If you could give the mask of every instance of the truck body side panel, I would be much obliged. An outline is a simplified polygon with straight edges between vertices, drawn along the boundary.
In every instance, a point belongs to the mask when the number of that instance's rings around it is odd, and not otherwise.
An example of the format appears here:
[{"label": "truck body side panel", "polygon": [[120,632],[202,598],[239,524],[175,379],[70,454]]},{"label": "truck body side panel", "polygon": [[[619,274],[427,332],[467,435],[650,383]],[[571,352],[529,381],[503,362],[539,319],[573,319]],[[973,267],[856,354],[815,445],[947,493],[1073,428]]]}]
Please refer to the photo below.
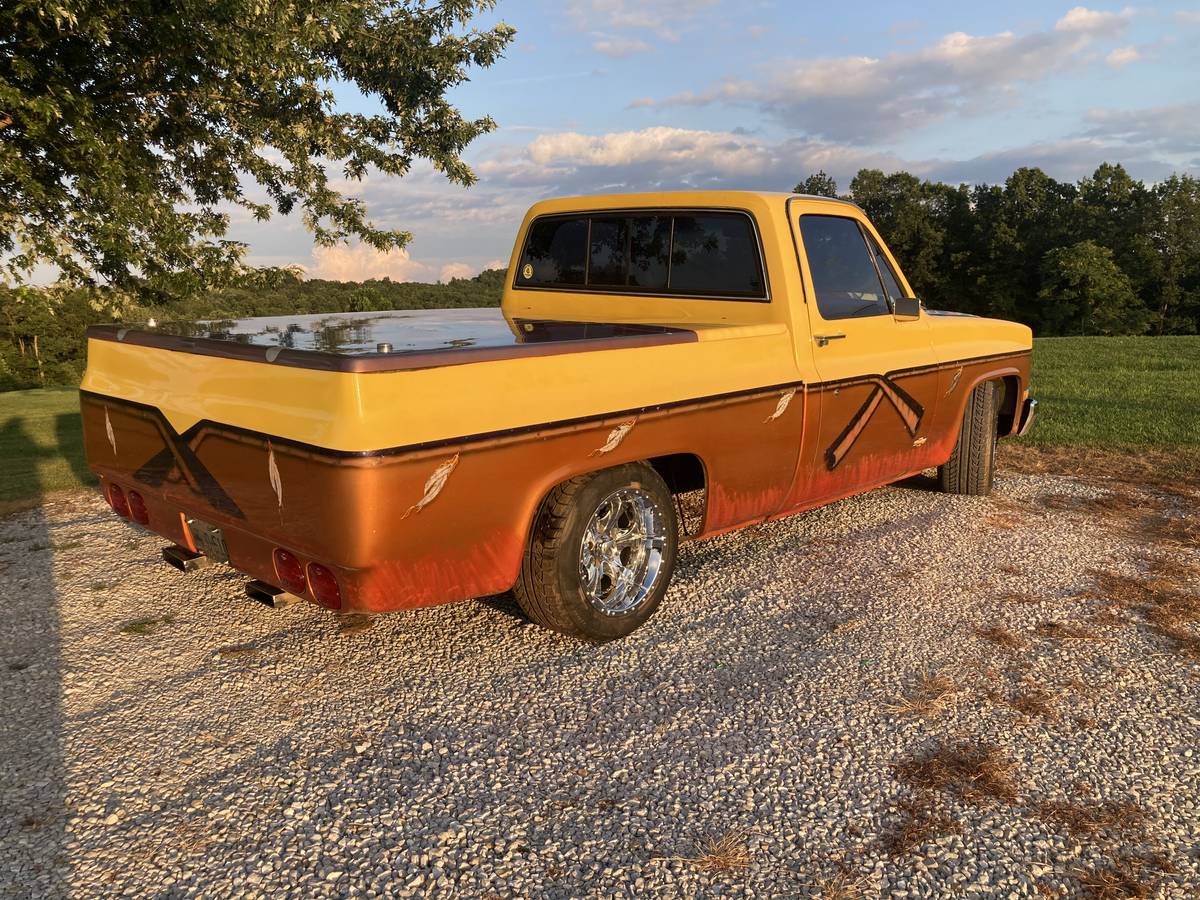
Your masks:
[{"label": "truck body side panel", "polygon": [[[625,462],[681,453],[698,455],[706,472],[707,502],[702,534],[716,533],[768,517],[783,505],[801,443],[804,404],[794,401],[801,384],[789,384],[733,395],[418,448],[345,454],[205,421],[180,434],[154,409],[85,392],[82,402],[88,457],[101,477],[139,491],[149,502],[153,529],[187,547],[190,540],[180,515],[193,516],[223,528],[232,566],[277,585],[270,553],[276,545],[333,568],[341,581],[346,610],[381,611],[420,606],[500,592],[513,586],[537,505],[553,486],[573,476]],[[117,446],[107,440],[110,426]]]}]

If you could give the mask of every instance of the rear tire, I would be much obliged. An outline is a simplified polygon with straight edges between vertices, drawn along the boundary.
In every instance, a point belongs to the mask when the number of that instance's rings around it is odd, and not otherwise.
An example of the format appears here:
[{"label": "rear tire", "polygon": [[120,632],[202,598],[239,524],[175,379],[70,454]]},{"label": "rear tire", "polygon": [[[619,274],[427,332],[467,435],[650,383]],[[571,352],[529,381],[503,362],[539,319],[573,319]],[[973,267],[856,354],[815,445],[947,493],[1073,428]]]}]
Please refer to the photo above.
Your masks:
[{"label": "rear tire", "polygon": [[573,478],[555,487],[543,502],[536,517],[514,593],[519,606],[531,620],[544,627],[585,640],[600,642],[625,637],[649,619],[663,598],[674,567],[678,538],[678,526],[670,491],[658,473],[647,465],[634,463]]},{"label": "rear tire", "polygon": [[993,483],[997,437],[997,385],[993,382],[986,382],[977,386],[968,397],[958,440],[949,460],[938,471],[940,488],[945,492],[964,495],[983,496],[990,493]]}]

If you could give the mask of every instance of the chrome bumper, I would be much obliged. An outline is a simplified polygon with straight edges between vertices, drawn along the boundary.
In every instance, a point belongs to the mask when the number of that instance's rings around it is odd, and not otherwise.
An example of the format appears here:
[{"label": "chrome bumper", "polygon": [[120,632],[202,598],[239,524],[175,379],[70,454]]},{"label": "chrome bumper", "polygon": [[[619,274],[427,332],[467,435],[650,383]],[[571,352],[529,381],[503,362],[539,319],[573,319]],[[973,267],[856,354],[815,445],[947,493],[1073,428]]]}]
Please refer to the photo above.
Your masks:
[{"label": "chrome bumper", "polygon": [[1027,398],[1024,403],[1017,432],[1017,436],[1025,436],[1031,429],[1034,423],[1038,405],[1038,400],[1031,398]]}]

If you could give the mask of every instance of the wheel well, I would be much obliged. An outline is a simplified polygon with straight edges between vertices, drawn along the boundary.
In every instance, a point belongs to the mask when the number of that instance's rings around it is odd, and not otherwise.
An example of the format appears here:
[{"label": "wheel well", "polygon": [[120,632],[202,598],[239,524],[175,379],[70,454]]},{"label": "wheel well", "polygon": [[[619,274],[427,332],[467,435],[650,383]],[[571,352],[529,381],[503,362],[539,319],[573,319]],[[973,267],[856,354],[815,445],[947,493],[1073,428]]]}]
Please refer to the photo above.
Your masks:
[{"label": "wheel well", "polygon": [[998,414],[997,427],[998,436],[1006,436],[1012,433],[1018,412],[1019,379],[1016,375],[1002,377],[998,381],[998,386],[1000,393],[997,403]]},{"label": "wheel well", "polygon": [[645,461],[662,477],[673,494],[680,494],[705,488],[705,474],[703,464],[699,457],[693,454],[674,454],[649,459]]},{"label": "wheel well", "polygon": [[696,454],[682,453],[651,458],[646,461],[662,478],[676,499],[681,528],[681,537],[698,534],[703,525],[706,505],[706,472],[702,461]]}]

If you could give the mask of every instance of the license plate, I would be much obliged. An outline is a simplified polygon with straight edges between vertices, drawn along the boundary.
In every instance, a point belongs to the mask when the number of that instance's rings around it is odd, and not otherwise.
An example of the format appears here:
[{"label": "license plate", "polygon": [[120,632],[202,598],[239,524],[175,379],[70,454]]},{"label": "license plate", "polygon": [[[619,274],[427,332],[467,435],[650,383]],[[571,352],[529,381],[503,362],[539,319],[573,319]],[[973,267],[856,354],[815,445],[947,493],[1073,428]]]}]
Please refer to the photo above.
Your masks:
[{"label": "license plate", "polygon": [[227,548],[220,528],[198,519],[191,518],[186,521],[197,550],[212,560],[220,562],[228,562],[229,558]]}]

